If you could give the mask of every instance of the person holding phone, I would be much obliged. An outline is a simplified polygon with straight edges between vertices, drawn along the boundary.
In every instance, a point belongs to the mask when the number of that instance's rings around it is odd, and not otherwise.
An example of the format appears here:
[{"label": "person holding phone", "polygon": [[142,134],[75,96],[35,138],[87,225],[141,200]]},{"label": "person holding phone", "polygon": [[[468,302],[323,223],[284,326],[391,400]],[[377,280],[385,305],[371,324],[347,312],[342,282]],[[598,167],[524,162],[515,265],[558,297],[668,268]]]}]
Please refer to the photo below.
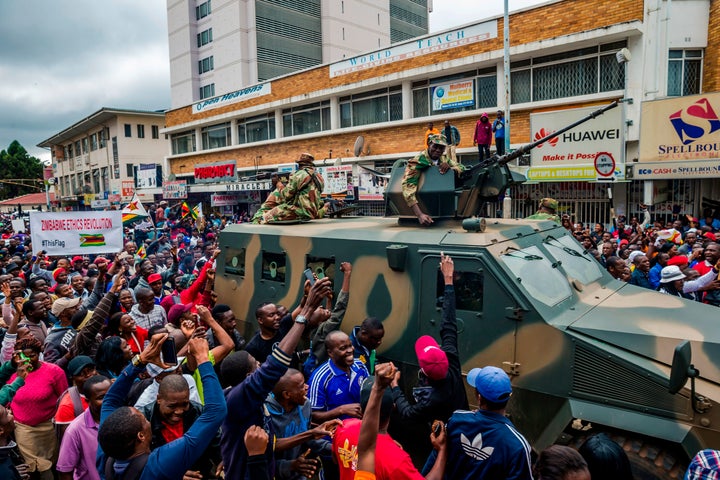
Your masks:
[{"label": "person holding phone", "polygon": [[194,338],[190,341],[189,351],[198,365],[205,387],[205,408],[194,422],[182,435],[151,451],[152,431],[150,422],[135,407],[124,407],[124,400],[137,376],[145,370],[148,364],[153,364],[162,369],[168,367],[160,358],[162,345],[169,335],[164,334],[152,336],[150,344],[142,353],[133,357],[131,364],[126,367],[107,393],[102,406],[100,427],[98,435],[98,459],[106,478],[115,476],[117,472],[124,471],[124,480],[181,479],[201,457],[217,433],[227,414],[227,408],[219,381],[208,356],[209,349],[206,339]]}]

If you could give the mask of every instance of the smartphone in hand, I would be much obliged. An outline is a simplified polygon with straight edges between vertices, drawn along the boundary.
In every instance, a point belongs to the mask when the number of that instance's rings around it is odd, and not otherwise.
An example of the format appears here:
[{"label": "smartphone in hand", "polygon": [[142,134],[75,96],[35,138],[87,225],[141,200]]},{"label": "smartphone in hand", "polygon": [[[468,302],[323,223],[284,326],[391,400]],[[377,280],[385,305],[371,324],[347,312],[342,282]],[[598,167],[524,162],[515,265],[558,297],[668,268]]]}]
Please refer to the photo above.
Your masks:
[{"label": "smartphone in hand", "polygon": [[306,268],[304,272],[306,279],[310,281],[310,285],[314,285],[314,284],[316,280],[311,269],[310,268]]},{"label": "smartphone in hand", "polygon": [[163,363],[170,365],[177,365],[178,362],[177,357],[176,347],[175,342],[173,338],[169,336],[163,343],[161,349],[161,354]]}]

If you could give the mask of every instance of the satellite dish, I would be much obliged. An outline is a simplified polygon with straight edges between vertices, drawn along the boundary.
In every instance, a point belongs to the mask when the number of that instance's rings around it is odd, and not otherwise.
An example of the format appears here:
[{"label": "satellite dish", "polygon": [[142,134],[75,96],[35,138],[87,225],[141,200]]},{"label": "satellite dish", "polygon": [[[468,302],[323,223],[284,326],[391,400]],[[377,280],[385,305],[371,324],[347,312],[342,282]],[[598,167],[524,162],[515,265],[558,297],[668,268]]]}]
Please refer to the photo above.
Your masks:
[{"label": "satellite dish", "polygon": [[361,135],[357,137],[357,138],[354,145],[354,154],[357,158],[361,155],[364,144],[365,141],[363,136]]}]

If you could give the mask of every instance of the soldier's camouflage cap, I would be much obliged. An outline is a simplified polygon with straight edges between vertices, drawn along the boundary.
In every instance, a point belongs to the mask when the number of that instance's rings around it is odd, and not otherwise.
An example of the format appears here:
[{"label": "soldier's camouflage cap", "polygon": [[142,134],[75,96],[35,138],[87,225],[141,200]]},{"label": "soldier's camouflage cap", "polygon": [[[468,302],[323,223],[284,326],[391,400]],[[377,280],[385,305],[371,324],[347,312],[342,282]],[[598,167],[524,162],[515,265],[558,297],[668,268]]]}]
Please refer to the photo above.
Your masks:
[{"label": "soldier's camouflage cap", "polygon": [[555,211],[557,211],[558,207],[558,203],[557,200],[547,197],[549,198],[543,198],[540,202],[539,206],[542,207]]},{"label": "soldier's camouflage cap", "polygon": [[299,164],[310,164],[314,163],[314,158],[311,154],[307,153],[302,153],[298,159],[297,162]]},{"label": "soldier's camouflage cap", "polygon": [[436,134],[434,135],[430,135],[428,138],[428,144],[432,143],[437,145],[446,146],[448,145],[447,141],[445,136],[441,134]]}]

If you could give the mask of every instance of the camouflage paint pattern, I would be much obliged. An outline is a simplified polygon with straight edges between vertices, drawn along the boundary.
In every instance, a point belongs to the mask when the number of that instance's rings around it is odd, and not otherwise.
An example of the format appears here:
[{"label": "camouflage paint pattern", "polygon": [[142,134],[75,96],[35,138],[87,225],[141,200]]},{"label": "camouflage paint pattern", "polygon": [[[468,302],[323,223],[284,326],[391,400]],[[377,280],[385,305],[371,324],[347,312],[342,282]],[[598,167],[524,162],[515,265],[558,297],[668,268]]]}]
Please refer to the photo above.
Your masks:
[{"label": "camouflage paint pattern", "polygon": [[[353,264],[348,311],[341,328],[347,332],[369,315],[382,319],[386,333],[378,355],[399,363],[406,379],[418,368],[413,347],[416,338],[424,333],[438,338],[441,316],[437,303],[437,275],[440,252],[453,256],[456,271],[482,281],[455,287],[469,291],[467,298],[477,303],[457,309],[460,354],[464,372],[486,365],[497,365],[510,374],[514,389],[508,411],[514,423],[539,450],[552,443],[575,418],[633,433],[667,440],[682,446],[689,456],[702,448],[720,447],[720,334],[717,308],[643,289],[614,280],[592,258],[583,258],[582,249],[564,228],[551,221],[489,219],[486,232],[465,232],[456,220],[437,221],[431,228],[408,227],[391,218],[351,218],[337,220],[324,219],[296,225],[231,225],[219,234],[222,253],[218,263],[216,287],[220,298],[231,305],[238,319],[244,319],[246,335],[256,328],[253,316],[256,304],[267,300],[293,309],[301,300],[302,273],[308,261],[325,261],[325,273],[334,278],[335,297],[343,280],[338,265],[345,260]],[[701,374],[696,381],[696,393],[703,398],[704,414],[692,411],[688,384],[677,396],[666,392],[674,347],[684,339],[691,340],[694,364]],[[397,271],[388,266],[387,246],[404,246],[408,255]],[[262,266],[270,259],[285,259],[275,269],[285,277],[269,278]],[[581,254],[567,255],[566,246]]]}]

